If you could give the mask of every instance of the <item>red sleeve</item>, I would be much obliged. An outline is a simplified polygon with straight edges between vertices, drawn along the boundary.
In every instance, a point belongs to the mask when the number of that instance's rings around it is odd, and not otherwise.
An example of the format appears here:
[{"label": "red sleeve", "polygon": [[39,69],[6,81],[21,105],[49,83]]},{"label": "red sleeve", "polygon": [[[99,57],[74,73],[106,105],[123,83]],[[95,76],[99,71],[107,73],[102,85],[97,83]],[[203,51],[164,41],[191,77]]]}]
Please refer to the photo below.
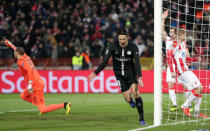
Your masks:
[{"label": "red sleeve", "polygon": [[173,51],[172,50],[168,50],[167,53],[167,62],[171,72],[174,72],[173,65],[172,67],[173,63]]},{"label": "red sleeve", "polygon": [[187,64],[188,63],[196,62],[197,60],[197,58],[193,57],[194,58],[187,57],[186,60]]}]

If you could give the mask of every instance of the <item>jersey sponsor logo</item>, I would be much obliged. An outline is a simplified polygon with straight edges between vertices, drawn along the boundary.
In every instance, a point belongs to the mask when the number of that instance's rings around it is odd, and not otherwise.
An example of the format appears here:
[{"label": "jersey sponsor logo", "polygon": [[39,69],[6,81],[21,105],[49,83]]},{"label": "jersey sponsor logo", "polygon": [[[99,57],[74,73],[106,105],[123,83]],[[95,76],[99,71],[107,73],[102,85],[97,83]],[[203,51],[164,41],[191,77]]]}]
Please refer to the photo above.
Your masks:
[{"label": "jersey sponsor logo", "polygon": [[127,55],[131,55],[131,51],[127,51]]},{"label": "jersey sponsor logo", "polygon": [[129,58],[125,58],[123,57],[119,58],[115,57],[115,59],[121,62],[126,62],[132,60]]}]

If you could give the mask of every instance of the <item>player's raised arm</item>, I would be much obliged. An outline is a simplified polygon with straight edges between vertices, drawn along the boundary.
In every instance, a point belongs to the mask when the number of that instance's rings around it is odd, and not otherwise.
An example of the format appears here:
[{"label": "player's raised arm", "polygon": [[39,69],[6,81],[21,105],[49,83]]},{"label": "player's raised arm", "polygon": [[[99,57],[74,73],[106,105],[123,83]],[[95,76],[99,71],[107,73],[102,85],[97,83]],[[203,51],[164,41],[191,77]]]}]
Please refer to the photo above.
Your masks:
[{"label": "player's raised arm", "polygon": [[4,38],[3,37],[3,41],[5,45],[13,49],[14,50],[16,50],[16,46],[13,45],[8,39]]},{"label": "player's raised arm", "polygon": [[166,39],[167,38],[167,34],[165,30],[165,20],[168,15],[168,10],[167,10],[163,12],[162,17],[162,35],[163,39]]},{"label": "player's raised arm", "polygon": [[103,61],[96,70],[89,75],[88,78],[90,80],[94,79],[97,74],[104,69],[108,62],[111,56],[111,54],[112,46],[109,46],[106,51],[106,53],[105,57]]}]

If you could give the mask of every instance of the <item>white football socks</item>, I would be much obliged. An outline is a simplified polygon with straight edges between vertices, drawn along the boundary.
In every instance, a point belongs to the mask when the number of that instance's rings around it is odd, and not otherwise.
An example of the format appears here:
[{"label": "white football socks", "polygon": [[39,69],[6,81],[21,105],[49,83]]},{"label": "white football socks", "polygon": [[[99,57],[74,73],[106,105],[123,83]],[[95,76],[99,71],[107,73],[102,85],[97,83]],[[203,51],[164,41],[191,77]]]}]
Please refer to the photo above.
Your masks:
[{"label": "white football socks", "polygon": [[173,89],[169,89],[169,93],[170,99],[173,105],[173,106],[177,106],[176,97],[175,90]]},{"label": "white football socks", "polygon": [[195,108],[194,106],[195,111],[199,112],[200,110],[201,103],[202,101],[202,97],[196,97],[195,102]]},{"label": "white football socks", "polygon": [[[185,98],[186,101],[189,96],[191,92],[192,91],[186,91],[184,92]],[[191,108],[191,103],[189,105]]]},{"label": "white football socks", "polygon": [[182,108],[189,108],[189,107],[191,103],[191,102],[195,100],[195,98],[198,98],[191,93],[190,94],[183,105],[182,104]]}]

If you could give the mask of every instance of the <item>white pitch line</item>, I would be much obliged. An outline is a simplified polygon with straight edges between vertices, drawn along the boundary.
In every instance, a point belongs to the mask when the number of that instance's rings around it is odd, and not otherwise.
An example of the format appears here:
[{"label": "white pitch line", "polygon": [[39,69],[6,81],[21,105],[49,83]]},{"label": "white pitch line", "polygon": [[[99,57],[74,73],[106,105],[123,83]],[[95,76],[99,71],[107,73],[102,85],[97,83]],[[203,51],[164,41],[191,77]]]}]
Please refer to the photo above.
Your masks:
[{"label": "white pitch line", "polygon": [[[210,120],[210,116],[209,118],[197,120],[194,120],[184,121],[173,123],[165,124],[159,125],[162,126],[167,126],[172,125],[183,124],[189,122],[189,123],[192,122],[197,122],[203,120]],[[139,131],[149,129],[158,127],[159,126],[151,125],[146,127],[134,129],[128,130],[129,131]]]},{"label": "white pitch line", "polygon": [[127,131],[139,131],[152,128],[158,127],[159,126],[151,125],[143,128],[134,129],[130,130]]},{"label": "white pitch line", "polygon": [[16,110],[3,112],[0,112],[0,114],[9,113],[22,112],[28,112],[33,111],[37,111],[39,109],[27,109],[25,110]]}]

